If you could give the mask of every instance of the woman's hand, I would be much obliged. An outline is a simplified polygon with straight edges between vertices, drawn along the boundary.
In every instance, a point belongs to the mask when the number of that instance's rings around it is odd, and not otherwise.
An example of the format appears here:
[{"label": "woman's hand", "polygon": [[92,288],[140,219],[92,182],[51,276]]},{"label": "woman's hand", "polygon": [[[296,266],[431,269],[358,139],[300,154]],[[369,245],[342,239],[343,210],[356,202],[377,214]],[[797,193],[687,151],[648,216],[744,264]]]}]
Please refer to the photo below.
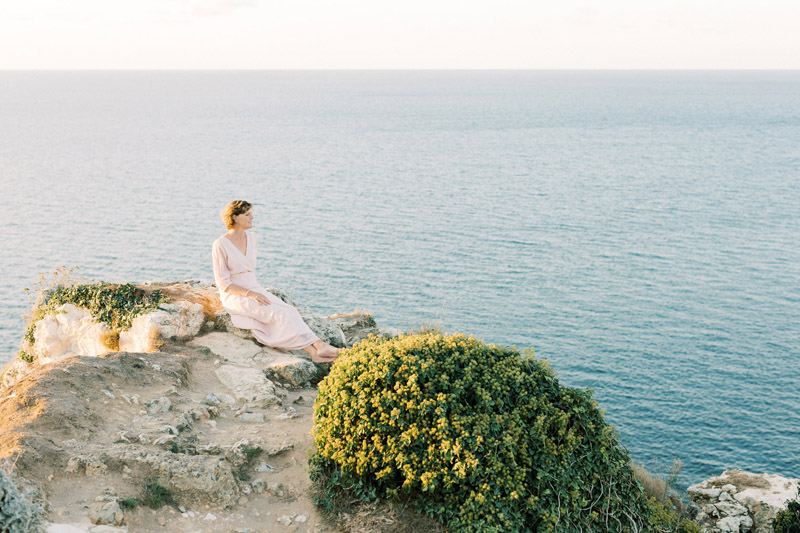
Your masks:
[{"label": "woman's hand", "polygon": [[269,299],[264,295],[251,290],[246,294],[247,297],[256,302],[260,305],[264,305],[265,306],[270,305]]}]

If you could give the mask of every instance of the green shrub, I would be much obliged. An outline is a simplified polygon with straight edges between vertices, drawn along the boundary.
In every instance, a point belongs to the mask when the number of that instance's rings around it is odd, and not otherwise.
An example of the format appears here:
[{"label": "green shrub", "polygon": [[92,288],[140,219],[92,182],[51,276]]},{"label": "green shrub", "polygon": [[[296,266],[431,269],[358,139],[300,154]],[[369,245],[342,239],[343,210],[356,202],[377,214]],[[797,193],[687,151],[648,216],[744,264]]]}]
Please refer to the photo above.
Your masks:
[{"label": "green shrub", "polygon": [[800,489],[798,489],[798,499],[788,502],[787,509],[779,511],[772,525],[774,533],[800,533]]},{"label": "green shrub", "polygon": [[542,531],[651,531],[648,501],[632,472],[627,451],[619,445],[614,429],[607,425],[590,391],[562,387],[546,362],[521,357],[516,349],[489,345],[461,335],[447,336],[432,333],[384,339],[371,336],[343,354],[320,385],[315,407],[315,453],[311,460],[311,476],[317,485],[324,485],[318,504],[327,505],[344,490],[368,501],[386,497],[408,500],[455,532]]},{"label": "green shrub", "polygon": [[33,495],[27,491],[20,491],[11,476],[4,469],[0,469],[0,533],[29,533],[38,532],[43,530],[41,517],[43,513],[42,507],[34,501]]},{"label": "green shrub", "polygon": [[680,522],[675,530],[675,533],[701,533],[702,529],[699,524],[690,520],[685,519]]},{"label": "green shrub", "polygon": [[129,283],[125,284],[111,284],[103,282],[98,283],[63,286],[56,287],[48,297],[46,309],[52,312],[61,305],[68,303],[85,308],[99,321],[107,323],[112,330],[126,330],[131,326],[134,318],[140,314],[154,310],[162,303],[166,301],[160,290],[154,290],[149,294]]}]

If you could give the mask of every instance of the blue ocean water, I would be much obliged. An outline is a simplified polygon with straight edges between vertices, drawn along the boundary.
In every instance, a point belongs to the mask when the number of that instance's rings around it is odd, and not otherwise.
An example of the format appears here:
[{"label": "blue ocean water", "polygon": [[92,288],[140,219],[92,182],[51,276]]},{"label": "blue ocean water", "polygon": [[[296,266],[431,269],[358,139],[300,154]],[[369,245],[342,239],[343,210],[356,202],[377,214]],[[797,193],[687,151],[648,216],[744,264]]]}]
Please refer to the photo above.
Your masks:
[{"label": "blue ocean water", "polygon": [[734,468],[800,477],[800,72],[377,71],[121,72],[0,72],[0,218],[5,243],[1,260],[0,361],[14,357],[29,302],[23,290],[60,265],[78,265],[80,277],[113,281],[211,279],[210,243],[224,231],[217,212],[229,199],[254,201],[261,253],[258,275],[266,285],[281,287],[322,314],[367,309],[382,325],[406,328],[437,321],[448,331],[468,333],[491,342],[535,348],[538,357],[549,359],[565,384],[591,388],[634,459],[649,466],[683,460],[682,485]]}]

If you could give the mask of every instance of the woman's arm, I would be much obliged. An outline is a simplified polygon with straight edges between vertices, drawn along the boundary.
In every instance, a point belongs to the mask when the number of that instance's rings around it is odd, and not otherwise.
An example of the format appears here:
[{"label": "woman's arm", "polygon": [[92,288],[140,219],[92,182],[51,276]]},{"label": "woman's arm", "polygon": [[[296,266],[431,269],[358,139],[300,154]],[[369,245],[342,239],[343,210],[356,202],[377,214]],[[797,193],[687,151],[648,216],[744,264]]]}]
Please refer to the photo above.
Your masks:
[{"label": "woman's arm", "polygon": [[231,283],[223,290],[227,293],[242,296],[253,300],[262,305],[270,305],[270,302],[268,298],[262,294]]}]

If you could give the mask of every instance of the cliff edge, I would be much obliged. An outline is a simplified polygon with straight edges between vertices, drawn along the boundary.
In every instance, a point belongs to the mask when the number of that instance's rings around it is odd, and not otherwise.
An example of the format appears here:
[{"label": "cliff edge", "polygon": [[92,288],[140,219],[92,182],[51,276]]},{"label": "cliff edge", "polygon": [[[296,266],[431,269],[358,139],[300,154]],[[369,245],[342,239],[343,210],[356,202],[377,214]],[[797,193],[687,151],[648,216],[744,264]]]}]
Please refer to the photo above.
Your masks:
[{"label": "cliff edge", "polygon": [[[35,325],[35,341],[27,347],[36,358],[30,364],[18,359],[6,366],[0,391],[0,461],[37,488],[51,519],[48,532],[173,531],[328,531],[313,503],[307,471],[316,383],[324,374],[324,368],[311,362],[305,352],[284,352],[260,346],[247,332],[234,328],[220,304],[214,287],[198,283],[138,286],[145,291],[160,289],[170,300],[155,311],[137,316],[131,327],[117,338],[83,309],[67,303]],[[314,331],[329,343],[348,347],[368,334],[382,334],[368,314],[354,313],[321,318],[303,306],[296,306]],[[274,294],[293,304],[285,293],[274,290]]]}]

